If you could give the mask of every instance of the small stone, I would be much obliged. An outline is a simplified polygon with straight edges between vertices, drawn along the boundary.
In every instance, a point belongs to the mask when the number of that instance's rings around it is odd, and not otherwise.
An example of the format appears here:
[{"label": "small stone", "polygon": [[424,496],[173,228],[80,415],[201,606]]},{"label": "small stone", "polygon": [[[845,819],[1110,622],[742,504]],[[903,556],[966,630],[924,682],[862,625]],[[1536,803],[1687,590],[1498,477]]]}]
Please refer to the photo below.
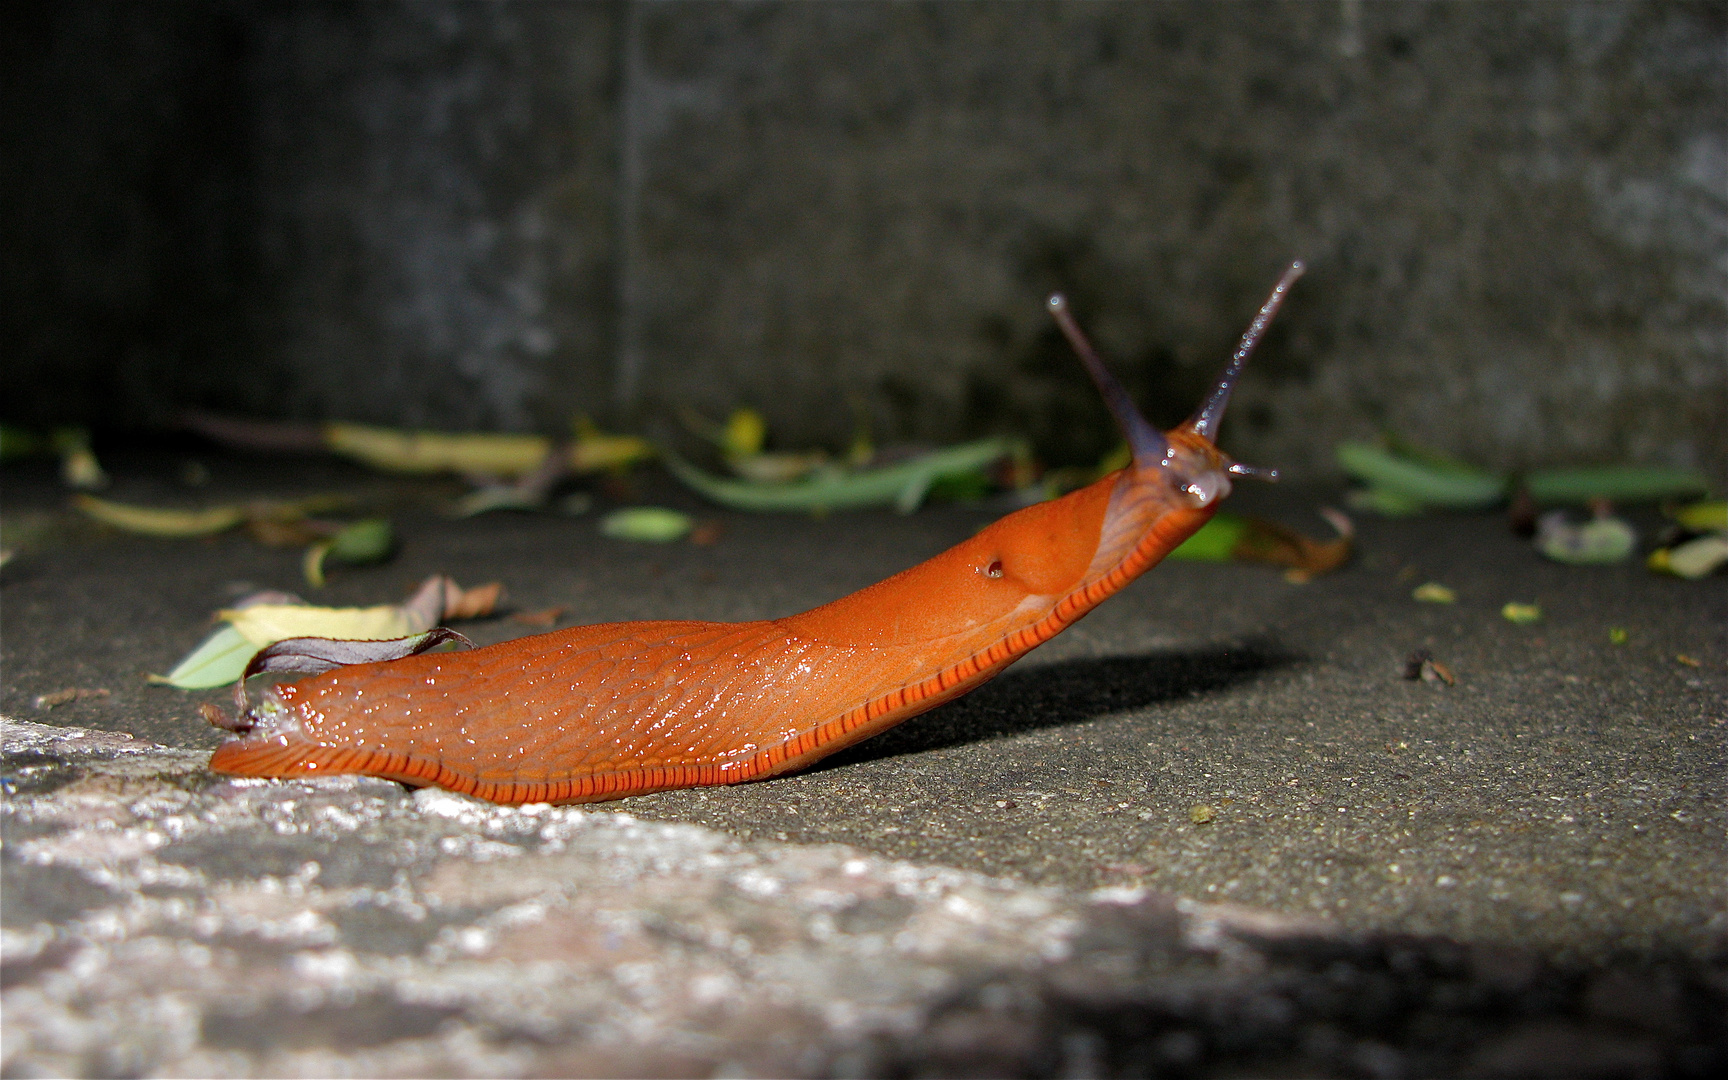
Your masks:
[{"label": "small stone", "polygon": [[1216,817],[1216,810],[1211,806],[1201,804],[1191,807],[1189,814],[1190,821],[1197,825],[1211,823]]}]

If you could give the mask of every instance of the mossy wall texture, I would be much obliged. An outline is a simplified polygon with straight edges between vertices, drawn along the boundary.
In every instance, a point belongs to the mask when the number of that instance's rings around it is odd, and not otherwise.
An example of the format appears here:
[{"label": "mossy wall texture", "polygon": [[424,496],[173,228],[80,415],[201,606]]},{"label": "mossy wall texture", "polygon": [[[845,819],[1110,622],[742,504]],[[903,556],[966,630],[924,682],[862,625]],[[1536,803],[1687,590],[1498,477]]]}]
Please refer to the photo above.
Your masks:
[{"label": "mossy wall texture", "polygon": [[5,188],[6,415],[153,423],[185,404],[408,424],[557,430],[579,408],[621,424],[647,421],[675,406],[763,408],[783,443],[842,442],[862,411],[882,438],[948,439],[993,429],[1029,433],[1053,460],[1087,460],[1114,439],[1094,394],[1045,318],[1042,297],[1061,287],[1151,414],[1169,423],[1190,409],[1283,263],[1300,256],[1313,266],[1241,391],[1223,441],[1242,458],[1319,473],[1335,440],[1384,428],[1476,461],[1501,466],[1628,460],[1724,467],[1728,446],[1728,22],[1722,4],[1360,4],[997,3],[734,3],[63,6],[14,39]]}]

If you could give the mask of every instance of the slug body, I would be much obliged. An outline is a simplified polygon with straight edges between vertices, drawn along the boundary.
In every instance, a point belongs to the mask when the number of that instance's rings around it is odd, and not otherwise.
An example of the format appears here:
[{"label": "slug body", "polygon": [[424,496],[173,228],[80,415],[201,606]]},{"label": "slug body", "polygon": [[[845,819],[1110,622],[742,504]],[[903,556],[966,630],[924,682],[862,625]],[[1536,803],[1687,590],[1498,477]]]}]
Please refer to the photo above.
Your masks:
[{"label": "slug body", "polygon": [[1054,297],[1051,306],[1102,387],[1134,450],[1134,463],[1078,491],[1006,516],[960,544],[912,568],[832,603],[787,618],[741,623],[650,621],[576,627],[463,652],[410,655],[384,662],[345,664],[293,684],[277,685],[226,727],[239,733],[210,760],[215,771],[253,776],[360,773],[438,786],[502,803],[596,801],[672,788],[742,782],[793,771],[973,689],[1061,631],[1154,565],[1211,517],[1235,473],[1248,473],[1218,452],[1211,438],[1241,361],[1301,267],[1297,264],[1279,285],[1211,399],[1194,419],[1163,436],[1140,419]]}]

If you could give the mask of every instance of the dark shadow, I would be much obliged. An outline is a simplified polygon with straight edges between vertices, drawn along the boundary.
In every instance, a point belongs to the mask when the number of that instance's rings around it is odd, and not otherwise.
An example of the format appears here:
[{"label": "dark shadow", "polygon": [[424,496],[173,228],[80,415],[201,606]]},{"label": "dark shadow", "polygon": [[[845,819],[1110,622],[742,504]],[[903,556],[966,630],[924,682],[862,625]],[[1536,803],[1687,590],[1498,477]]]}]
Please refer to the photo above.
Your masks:
[{"label": "dark shadow", "polygon": [[1072,660],[1023,669],[1012,669],[976,691],[822,761],[812,771],[1011,736],[1024,732],[1065,725],[1223,689],[1269,671],[1300,662],[1305,658],[1264,640],[1254,639],[1189,650],[1142,655]]}]

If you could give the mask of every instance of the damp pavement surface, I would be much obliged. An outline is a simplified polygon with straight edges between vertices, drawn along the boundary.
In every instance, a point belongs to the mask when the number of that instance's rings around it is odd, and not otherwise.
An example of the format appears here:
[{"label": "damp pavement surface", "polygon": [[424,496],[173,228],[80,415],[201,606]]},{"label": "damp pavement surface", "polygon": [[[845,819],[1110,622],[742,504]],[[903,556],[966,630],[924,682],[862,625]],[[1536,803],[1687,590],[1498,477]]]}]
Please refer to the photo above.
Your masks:
[{"label": "damp pavement surface", "polygon": [[[1494,514],[1359,520],[1358,558],[1341,572],[1299,585],[1262,566],[1165,563],[983,689],[796,775],[738,787],[669,792],[583,807],[504,809],[374,780],[233,781],[208,774],[203,758],[220,740],[196,709],[228,695],[149,686],[207,633],[212,612],[253,589],[287,589],[324,604],[394,603],[432,572],[507,588],[506,615],[459,627],[480,644],[536,631],[508,616],[564,608],[558,625],[645,618],[753,619],[797,612],[879,580],[964,538],[1002,511],[940,505],[913,515],[754,516],[710,509],[646,471],[632,492],[604,483],[589,515],[499,514],[458,522],[438,512],[459,484],[385,478],[332,462],[141,450],[108,458],[114,498],[166,505],[345,490],[392,514],[401,541],[390,563],[335,571],[325,590],[304,585],[298,550],[267,548],[239,533],[189,542],[123,536],[75,519],[46,465],[9,466],[0,490],[0,531],[16,555],[0,572],[5,717],[4,1073],[87,1074],[1001,1074],[1708,1075],[1728,1060],[1728,811],[1728,578],[1683,583],[1627,565],[1575,569],[1543,561]],[[619,499],[677,506],[719,526],[712,544],[634,544],[601,537],[596,519]],[[1335,487],[1242,485],[1226,506],[1321,534]],[[1445,664],[1455,684],[1402,677],[1417,648]],[[1516,626],[1500,614],[1507,601],[1539,604],[1541,621]],[[1432,581],[1455,590],[1450,605],[1417,603],[1411,590]],[[38,699],[70,689],[98,691],[50,709]]]}]

